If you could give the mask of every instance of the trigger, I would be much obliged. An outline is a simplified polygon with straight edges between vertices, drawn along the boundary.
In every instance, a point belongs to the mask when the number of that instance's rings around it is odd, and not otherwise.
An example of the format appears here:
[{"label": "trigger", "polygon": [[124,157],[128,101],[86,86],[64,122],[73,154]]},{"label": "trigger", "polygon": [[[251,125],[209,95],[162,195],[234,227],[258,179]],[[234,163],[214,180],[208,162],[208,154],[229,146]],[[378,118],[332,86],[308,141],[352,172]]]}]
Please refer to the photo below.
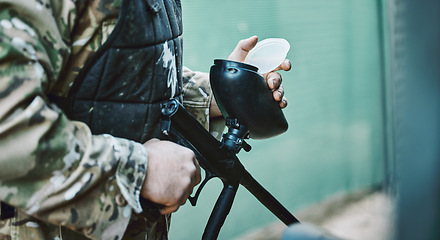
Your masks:
[{"label": "trigger", "polygon": [[200,194],[202,189],[208,181],[214,177],[215,177],[215,175],[207,171],[205,171],[205,177],[203,181],[198,188],[194,196],[189,196],[188,198],[192,206],[196,206],[196,203]]}]

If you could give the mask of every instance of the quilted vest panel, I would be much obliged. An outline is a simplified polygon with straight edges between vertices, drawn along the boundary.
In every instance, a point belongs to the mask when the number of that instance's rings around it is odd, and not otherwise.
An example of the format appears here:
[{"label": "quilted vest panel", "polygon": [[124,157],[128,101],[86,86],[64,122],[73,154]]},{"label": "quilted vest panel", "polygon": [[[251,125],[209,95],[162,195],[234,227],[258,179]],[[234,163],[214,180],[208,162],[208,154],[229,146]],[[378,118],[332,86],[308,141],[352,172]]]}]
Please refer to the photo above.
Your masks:
[{"label": "quilted vest panel", "polygon": [[93,134],[107,133],[117,137],[121,137],[142,142],[154,137],[164,138],[160,131],[160,103],[173,98],[180,98],[182,93],[182,42],[181,38],[182,30],[181,11],[180,0],[123,0],[117,23],[109,38],[80,72],[69,94],[69,109],[65,109],[67,115],[73,120],[78,120],[86,123],[91,129]]}]

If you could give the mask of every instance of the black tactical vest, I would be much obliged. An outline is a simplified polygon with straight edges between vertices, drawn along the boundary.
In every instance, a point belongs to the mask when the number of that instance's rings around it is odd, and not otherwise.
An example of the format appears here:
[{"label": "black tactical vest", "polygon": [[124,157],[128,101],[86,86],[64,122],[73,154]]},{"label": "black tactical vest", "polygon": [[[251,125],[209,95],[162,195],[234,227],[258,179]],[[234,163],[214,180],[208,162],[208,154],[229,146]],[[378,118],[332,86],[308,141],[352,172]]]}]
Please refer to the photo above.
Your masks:
[{"label": "black tactical vest", "polygon": [[123,0],[117,23],[109,38],[80,72],[69,94],[69,107],[62,107],[70,119],[85,122],[90,128],[93,134],[107,133],[117,137],[121,137],[137,141],[142,143],[153,137],[162,138],[160,130],[160,104],[172,98],[181,98],[182,90],[182,43],[181,36],[182,32],[181,9],[180,0]]}]

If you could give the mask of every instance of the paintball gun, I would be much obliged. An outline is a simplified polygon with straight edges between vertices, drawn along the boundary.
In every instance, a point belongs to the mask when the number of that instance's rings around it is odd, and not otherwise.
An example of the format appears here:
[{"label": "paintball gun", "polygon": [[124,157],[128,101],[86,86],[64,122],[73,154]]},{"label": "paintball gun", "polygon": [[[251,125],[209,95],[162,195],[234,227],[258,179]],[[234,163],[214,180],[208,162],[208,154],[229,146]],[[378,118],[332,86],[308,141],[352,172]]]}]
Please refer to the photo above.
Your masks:
[{"label": "paintball gun", "polygon": [[251,176],[238,159],[237,155],[240,150],[250,151],[251,147],[244,140],[249,138],[258,139],[269,138],[281,134],[287,130],[288,124],[277,102],[273,99],[271,91],[262,75],[257,72],[258,68],[248,64],[225,60],[215,60],[210,72],[211,86],[216,100],[222,113],[226,120],[227,131],[222,137],[221,142],[214,138],[197,120],[193,118],[176,99],[162,104],[161,131],[178,143],[193,150],[201,167],[206,171],[206,176],[194,196],[189,197],[191,204],[195,206],[199,195],[206,182],[215,177],[220,178],[224,185],[223,189],[213,209],[201,239],[217,239],[220,230],[232,206],[239,185],[243,186],[285,224],[289,225],[298,221],[285,207]]}]

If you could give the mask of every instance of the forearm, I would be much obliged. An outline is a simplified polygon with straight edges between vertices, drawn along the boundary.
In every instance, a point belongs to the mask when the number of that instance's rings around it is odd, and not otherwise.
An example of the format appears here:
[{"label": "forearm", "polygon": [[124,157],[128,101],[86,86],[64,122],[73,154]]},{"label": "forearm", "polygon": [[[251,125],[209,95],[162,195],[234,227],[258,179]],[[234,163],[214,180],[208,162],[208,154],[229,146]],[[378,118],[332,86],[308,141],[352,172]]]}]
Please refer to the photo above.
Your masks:
[{"label": "forearm", "polygon": [[[0,199],[40,219],[58,225],[63,225],[81,232],[90,237],[99,239],[108,234],[119,236],[123,234],[133,208],[137,212],[141,211],[138,201],[140,189],[145,178],[147,163],[146,153],[142,145],[131,141],[115,138],[108,135],[92,136],[87,126],[79,122],[71,122],[56,106],[48,104],[42,87],[47,80],[44,73],[38,70],[43,68],[36,61],[17,61],[0,64],[0,153]],[[117,200],[128,200],[128,205]]]},{"label": "forearm", "polygon": [[185,67],[183,72],[184,94],[184,99],[183,103],[185,107],[200,123],[216,137],[220,137],[225,127],[223,118],[215,100],[212,91],[209,81],[209,74],[207,73],[192,71]]}]

